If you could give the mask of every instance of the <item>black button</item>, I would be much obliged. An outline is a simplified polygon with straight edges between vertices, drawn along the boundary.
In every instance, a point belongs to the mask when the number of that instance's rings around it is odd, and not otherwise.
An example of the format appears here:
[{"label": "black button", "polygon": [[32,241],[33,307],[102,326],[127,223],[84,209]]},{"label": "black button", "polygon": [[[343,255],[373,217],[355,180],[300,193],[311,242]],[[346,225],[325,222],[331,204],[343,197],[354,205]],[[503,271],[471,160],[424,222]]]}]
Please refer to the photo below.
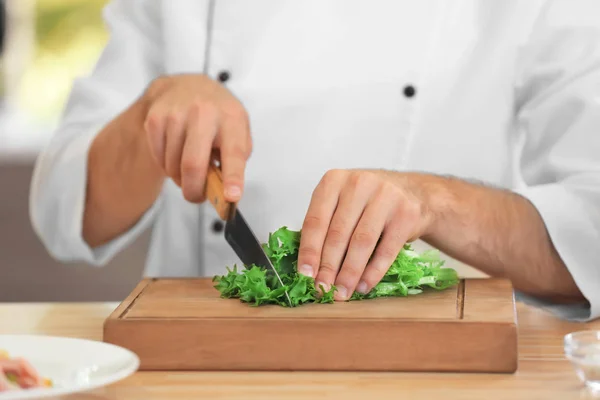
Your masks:
[{"label": "black button", "polygon": [[230,78],[230,73],[227,71],[221,71],[218,75],[218,80],[223,83],[228,81]]},{"label": "black button", "polygon": [[223,222],[219,220],[215,220],[212,225],[212,228],[213,232],[217,233],[222,232],[224,227]]},{"label": "black button", "polygon": [[405,85],[403,92],[405,96],[409,98],[413,97],[416,93],[416,89],[411,85],[407,85],[406,87]]}]

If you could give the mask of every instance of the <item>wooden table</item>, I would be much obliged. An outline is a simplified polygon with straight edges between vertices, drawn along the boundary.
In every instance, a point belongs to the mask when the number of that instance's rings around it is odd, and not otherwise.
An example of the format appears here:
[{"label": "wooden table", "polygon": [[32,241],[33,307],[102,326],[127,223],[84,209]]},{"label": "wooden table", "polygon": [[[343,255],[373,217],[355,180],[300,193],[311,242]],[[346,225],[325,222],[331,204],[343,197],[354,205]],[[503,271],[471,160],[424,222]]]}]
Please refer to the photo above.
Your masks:
[{"label": "wooden table", "polygon": [[[578,380],[570,364],[563,356],[562,337],[568,332],[585,329],[600,329],[600,321],[585,324],[563,322],[544,312],[518,303],[519,335],[519,370],[514,375],[498,374],[356,373],[268,373],[184,372],[172,373],[150,372],[138,373],[116,384],[81,395],[63,397],[70,400],[135,399],[293,399],[313,400],[320,399],[385,399],[394,398],[421,399],[575,399],[592,398]],[[37,304],[5,304],[0,304],[0,334],[42,334],[102,340],[102,322],[117,305],[113,303]]]}]

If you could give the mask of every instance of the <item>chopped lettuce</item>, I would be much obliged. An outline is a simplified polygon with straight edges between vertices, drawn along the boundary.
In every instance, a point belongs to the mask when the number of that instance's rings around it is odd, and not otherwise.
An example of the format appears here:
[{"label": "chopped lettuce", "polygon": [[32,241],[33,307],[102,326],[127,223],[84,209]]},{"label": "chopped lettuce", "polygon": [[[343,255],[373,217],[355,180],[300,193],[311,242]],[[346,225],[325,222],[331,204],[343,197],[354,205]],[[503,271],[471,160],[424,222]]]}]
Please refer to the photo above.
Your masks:
[{"label": "chopped lettuce", "polygon": [[[297,273],[297,261],[301,232],[289,230],[286,226],[269,235],[268,243],[263,244],[263,248],[285,285],[281,286],[274,273],[254,265],[245,266],[240,272],[235,264],[233,269],[227,268],[227,274],[214,277],[215,287],[223,298],[237,298],[254,306],[273,304],[289,307],[285,294],[287,289],[293,307],[308,303],[332,303],[334,299],[335,285],[329,291],[317,290],[314,279]],[[427,287],[437,290],[444,290],[458,283],[459,279],[456,270],[449,268],[443,268],[444,261],[440,259],[439,253],[436,249],[417,254],[409,244],[405,244],[381,281],[368,294],[353,293],[350,300],[372,299],[379,297],[397,297],[421,294]]]}]

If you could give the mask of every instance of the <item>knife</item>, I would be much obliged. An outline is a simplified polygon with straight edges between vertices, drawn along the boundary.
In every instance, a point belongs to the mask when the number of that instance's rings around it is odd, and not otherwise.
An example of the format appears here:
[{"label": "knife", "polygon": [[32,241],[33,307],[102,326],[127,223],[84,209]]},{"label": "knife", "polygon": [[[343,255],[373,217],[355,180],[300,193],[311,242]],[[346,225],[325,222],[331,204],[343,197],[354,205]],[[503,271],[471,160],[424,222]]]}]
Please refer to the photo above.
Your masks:
[{"label": "knife", "polygon": [[[280,276],[265,253],[260,243],[242,215],[236,204],[227,202],[224,197],[224,191],[222,177],[220,169],[211,161],[207,174],[206,191],[206,196],[217,212],[220,218],[226,222],[224,234],[226,240],[240,259],[244,265],[255,265],[274,273],[282,287],[285,287]],[[286,289],[285,294],[290,307],[293,307],[288,293]]]}]

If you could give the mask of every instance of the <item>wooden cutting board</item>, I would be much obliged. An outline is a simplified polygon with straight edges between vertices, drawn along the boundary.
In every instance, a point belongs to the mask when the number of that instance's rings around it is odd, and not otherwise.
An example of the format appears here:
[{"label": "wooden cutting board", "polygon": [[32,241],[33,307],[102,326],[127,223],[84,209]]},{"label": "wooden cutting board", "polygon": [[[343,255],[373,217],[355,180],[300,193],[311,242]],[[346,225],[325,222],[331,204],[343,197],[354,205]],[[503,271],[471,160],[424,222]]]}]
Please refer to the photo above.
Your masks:
[{"label": "wooden cutting board", "polygon": [[140,370],[295,370],[496,372],[513,373],[517,367],[517,336],[515,302],[510,281],[498,279],[479,279],[463,280],[456,287],[443,291],[430,290],[415,296],[322,304],[311,304],[293,308],[274,306],[253,307],[234,299],[221,299],[210,278],[194,279],[144,279],[107,319],[104,326],[104,340],[131,350],[141,358]]}]

